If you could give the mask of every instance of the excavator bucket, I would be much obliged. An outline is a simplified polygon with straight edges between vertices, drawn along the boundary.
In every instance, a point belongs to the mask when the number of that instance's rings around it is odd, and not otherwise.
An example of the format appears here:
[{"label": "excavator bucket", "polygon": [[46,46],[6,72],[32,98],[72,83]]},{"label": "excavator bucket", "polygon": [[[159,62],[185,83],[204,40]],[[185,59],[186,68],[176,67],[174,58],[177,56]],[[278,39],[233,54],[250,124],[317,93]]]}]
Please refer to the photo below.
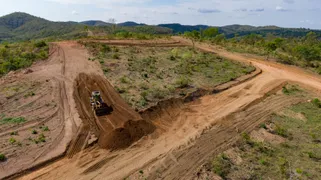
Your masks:
[{"label": "excavator bucket", "polygon": [[108,106],[107,104],[103,103],[102,103],[101,107],[98,107],[94,109],[96,115],[98,116],[102,116],[110,114],[113,110],[113,108]]},{"label": "excavator bucket", "polygon": [[110,114],[113,110],[113,108],[105,103],[101,97],[100,92],[98,91],[94,91],[93,90],[92,95],[90,98],[90,102],[93,110],[97,116],[102,116]]}]

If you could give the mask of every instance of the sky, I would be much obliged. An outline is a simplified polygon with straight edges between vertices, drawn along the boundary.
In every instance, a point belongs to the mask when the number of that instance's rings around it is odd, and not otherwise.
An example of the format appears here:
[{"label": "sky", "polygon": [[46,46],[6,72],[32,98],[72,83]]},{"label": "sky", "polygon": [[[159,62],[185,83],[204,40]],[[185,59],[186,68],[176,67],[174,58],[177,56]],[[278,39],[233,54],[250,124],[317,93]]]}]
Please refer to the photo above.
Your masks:
[{"label": "sky", "polygon": [[260,26],[269,25],[276,25],[282,27],[300,27],[316,29],[321,29],[321,0],[0,0],[1,4],[0,9],[0,16],[16,12],[24,12],[53,21],[73,21],[100,20],[108,22],[111,19],[115,19],[117,23],[128,21],[132,21],[149,24],[174,23],[179,23],[189,25],[203,24],[217,26],[236,24]]}]

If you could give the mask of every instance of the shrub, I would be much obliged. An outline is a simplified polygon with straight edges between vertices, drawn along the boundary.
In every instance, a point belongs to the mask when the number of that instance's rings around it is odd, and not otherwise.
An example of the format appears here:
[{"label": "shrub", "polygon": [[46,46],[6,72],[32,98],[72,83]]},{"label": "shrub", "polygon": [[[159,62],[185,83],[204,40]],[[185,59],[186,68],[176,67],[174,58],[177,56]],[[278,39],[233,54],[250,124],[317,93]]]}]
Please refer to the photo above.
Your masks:
[{"label": "shrub", "polygon": [[38,42],[36,42],[35,45],[35,47],[40,48],[47,46],[46,42],[42,41]]},{"label": "shrub", "polygon": [[319,161],[317,160],[321,160],[321,156],[320,156],[313,152],[308,152],[308,153],[309,158]]},{"label": "shrub", "polygon": [[297,168],[296,171],[298,174],[302,174],[303,172],[303,170],[299,168]]},{"label": "shrub", "polygon": [[226,155],[223,154],[219,156],[212,162],[213,172],[215,173],[223,178],[225,178],[227,176],[231,169],[232,164],[230,160]]},{"label": "shrub", "polygon": [[10,144],[12,144],[16,143],[16,139],[14,138],[10,138],[9,140]]},{"label": "shrub", "polygon": [[261,159],[260,158],[259,163],[263,165],[267,165],[268,163],[265,161],[267,160]]},{"label": "shrub", "polygon": [[157,99],[162,99],[166,97],[166,93],[168,93],[164,90],[160,89],[155,88],[157,89],[153,89],[151,93],[154,98]]},{"label": "shrub", "polygon": [[288,89],[285,87],[283,87],[282,90],[283,93],[287,95],[290,93]]},{"label": "shrub", "polygon": [[140,105],[138,106],[144,107],[149,103],[145,100],[147,99],[141,98],[138,103]]},{"label": "shrub", "polygon": [[321,101],[317,98],[316,98],[312,100],[312,103],[319,108],[321,108]]},{"label": "shrub", "polygon": [[289,135],[286,129],[277,125],[276,126],[275,131],[277,135],[287,138]]},{"label": "shrub", "polygon": [[46,138],[44,134],[40,134],[38,138],[38,141],[41,142],[46,142]]},{"label": "shrub", "polygon": [[143,93],[142,91],[140,95],[145,99],[147,98],[148,94],[148,92],[147,91],[143,91]]},{"label": "shrub", "polygon": [[33,96],[35,96],[35,93],[32,91],[31,91],[24,95],[25,98]]},{"label": "shrub", "polygon": [[104,44],[101,46],[101,52],[106,53],[111,51],[111,49],[108,45]]},{"label": "shrub", "polygon": [[245,132],[244,131],[241,135],[246,144],[247,144],[253,147],[255,144],[251,139],[249,134]]},{"label": "shrub", "polygon": [[148,90],[149,88],[147,83],[141,83],[140,85],[140,89],[144,90]]},{"label": "shrub", "polygon": [[43,131],[49,131],[49,130],[48,126],[44,126],[46,127],[43,127]]},{"label": "shrub", "polygon": [[120,59],[120,56],[116,53],[112,55],[112,58],[115,59]]},{"label": "shrub", "polygon": [[109,72],[110,71],[109,68],[105,67],[104,66],[103,71],[105,74]]},{"label": "shrub", "polygon": [[123,76],[124,77],[120,78],[120,82],[125,84],[128,83],[129,83],[129,81],[127,77]]},{"label": "shrub", "polygon": [[37,134],[39,133],[35,130],[32,130],[32,134]]},{"label": "shrub", "polygon": [[190,80],[188,78],[181,76],[183,77],[181,77],[177,80],[175,84],[180,88],[185,88],[189,86]]},{"label": "shrub", "polygon": [[289,162],[288,163],[287,159],[283,158],[279,158],[279,163],[278,161],[279,165],[279,168],[282,175],[287,176],[288,176]]},{"label": "shrub", "polygon": [[18,135],[18,132],[11,132],[10,134],[11,136],[15,136]]},{"label": "shrub", "polygon": [[267,127],[265,123],[261,123],[263,124],[260,124],[260,128],[267,129]]},{"label": "shrub", "polygon": [[4,154],[0,154],[0,161],[2,162],[6,160],[6,156]]}]

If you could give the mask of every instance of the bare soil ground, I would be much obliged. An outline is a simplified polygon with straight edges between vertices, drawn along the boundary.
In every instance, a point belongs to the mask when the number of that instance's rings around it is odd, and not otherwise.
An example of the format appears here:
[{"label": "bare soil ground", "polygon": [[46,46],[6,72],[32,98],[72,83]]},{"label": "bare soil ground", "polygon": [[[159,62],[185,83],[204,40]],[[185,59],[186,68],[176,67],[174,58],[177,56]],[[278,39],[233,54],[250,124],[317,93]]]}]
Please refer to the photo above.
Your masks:
[{"label": "bare soil ground", "polygon": [[[58,43],[56,52],[51,57],[52,66],[36,66],[30,77],[49,77],[56,80],[59,85],[61,98],[56,98],[63,125],[63,133],[57,135],[63,138],[47,153],[40,157],[44,160],[53,157],[53,152],[63,152],[72,138],[70,155],[20,178],[23,179],[122,179],[128,177],[132,179],[188,179],[197,178],[197,169],[210,157],[227,149],[236,141],[242,132],[249,132],[275,112],[287,106],[301,102],[302,98],[292,98],[276,93],[289,81],[297,83],[320,94],[321,82],[320,77],[306,73],[301,69],[245,57],[239,54],[226,52],[222,50],[216,51],[215,47],[197,43],[196,47],[204,51],[215,52],[221,56],[238,61],[251,63],[263,71],[260,75],[220,93],[205,96],[191,102],[175,100],[163,102],[158,107],[138,114],[129,108],[105,79],[101,79],[103,72],[99,70],[98,64],[88,61],[88,55],[84,48],[74,43]],[[88,106],[85,102],[90,91],[97,88],[105,91],[103,96],[109,104],[117,104],[115,113],[101,119],[97,119],[91,114]],[[102,143],[99,139],[100,145],[113,146],[114,141],[121,145],[115,147],[128,147],[124,149],[103,149],[96,145],[85,149],[92,135],[106,137]],[[0,171],[2,177],[10,174],[9,170],[15,165],[13,161],[11,166],[1,163],[3,171]],[[176,37],[175,40],[188,45],[189,41]],[[28,165],[12,169],[16,172],[30,166]],[[121,144],[127,139],[131,140],[125,146]],[[117,125],[119,118],[123,125]],[[10,163],[9,159],[6,163]]]}]

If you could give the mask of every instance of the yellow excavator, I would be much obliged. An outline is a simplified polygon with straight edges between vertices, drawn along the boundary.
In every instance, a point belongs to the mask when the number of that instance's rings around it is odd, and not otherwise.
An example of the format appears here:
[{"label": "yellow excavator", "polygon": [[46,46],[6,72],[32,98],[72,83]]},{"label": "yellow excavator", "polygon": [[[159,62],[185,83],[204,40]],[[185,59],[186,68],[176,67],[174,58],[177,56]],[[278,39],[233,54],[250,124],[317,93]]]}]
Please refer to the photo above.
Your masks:
[{"label": "yellow excavator", "polygon": [[113,108],[112,107],[107,105],[103,100],[101,96],[101,95],[100,91],[93,91],[90,98],[90,101],[92,109],[97,116],[102,116],[110,114],[113,110]]}]

